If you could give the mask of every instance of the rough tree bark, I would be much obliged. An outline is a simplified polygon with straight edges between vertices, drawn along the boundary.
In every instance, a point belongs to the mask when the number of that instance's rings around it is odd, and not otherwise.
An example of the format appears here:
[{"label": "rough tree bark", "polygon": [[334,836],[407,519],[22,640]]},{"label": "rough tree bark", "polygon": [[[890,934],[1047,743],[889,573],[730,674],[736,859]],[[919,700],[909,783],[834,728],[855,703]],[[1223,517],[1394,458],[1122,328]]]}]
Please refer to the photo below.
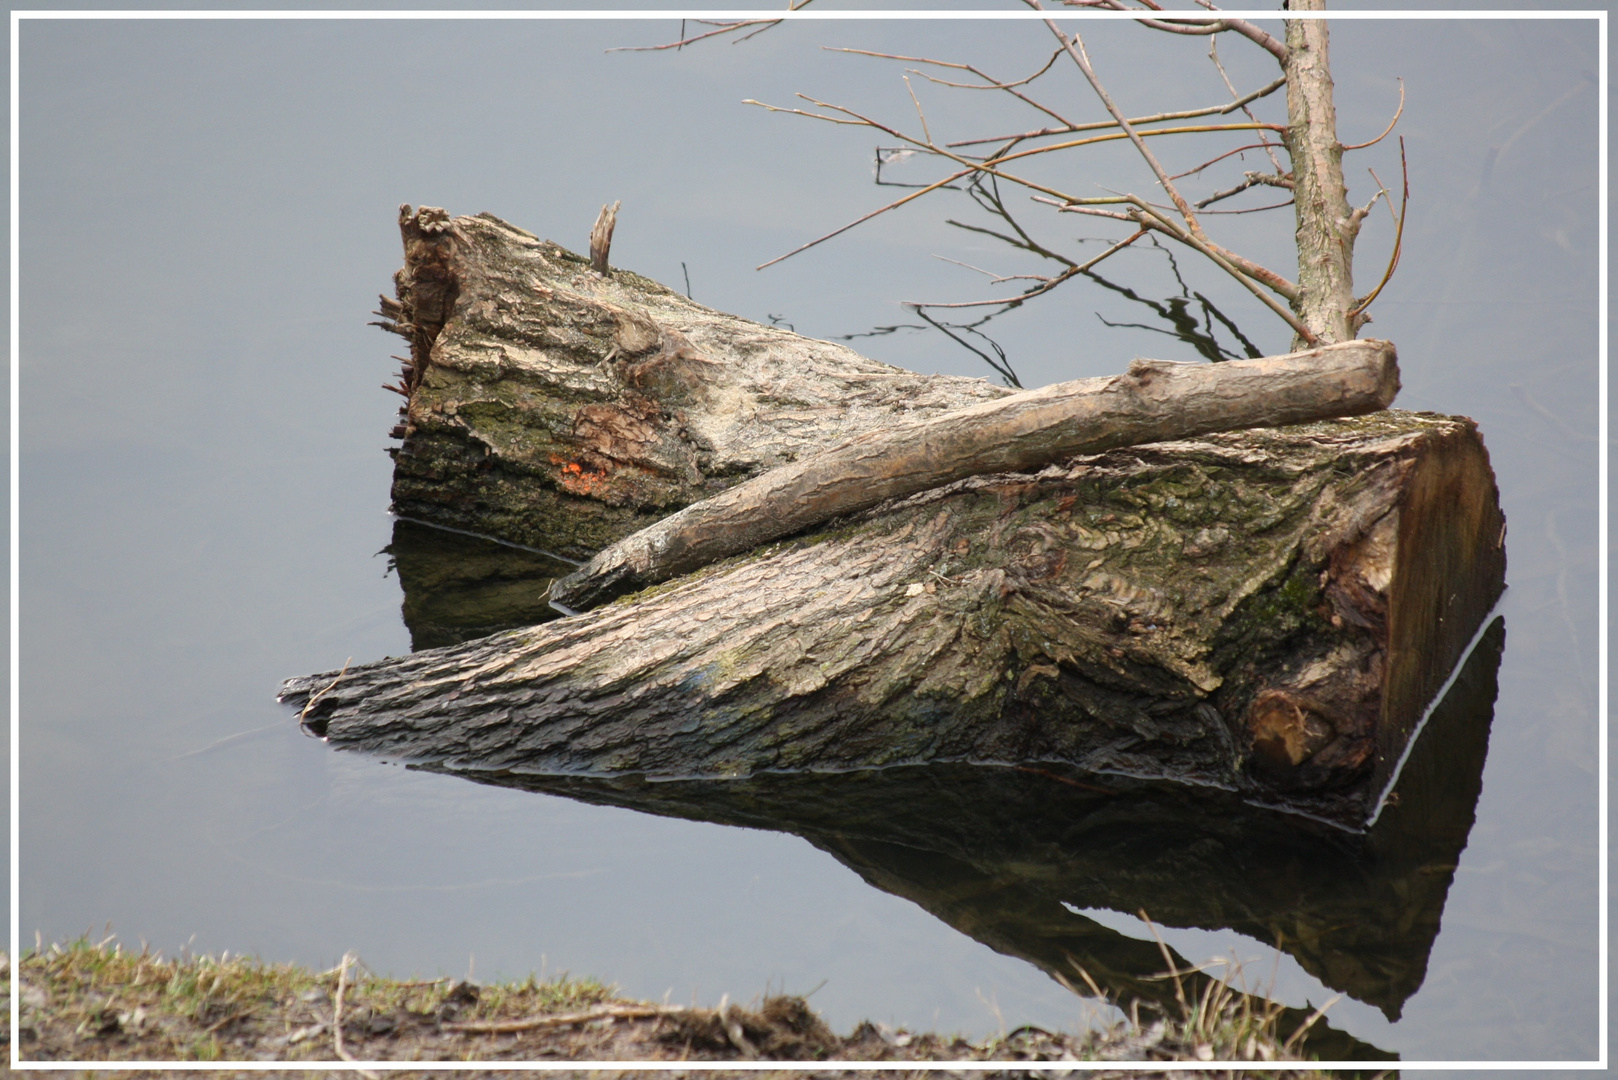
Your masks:
[{"label": "rough tree bark", "polygon": [[752,479],[665,518],[600,552],[583,568],[552,586],[551,598],[571,608],[586,608],[845,514],[982,473],[1034,470],[1079,453],[1250,427],[1268,427],[1378,411],[1389,406],[1400,388],[1395,353],[1387,342],[1364,342],[1212,366],[1136,359],[1125,375],[1062,383],[859,436]]},{"label": "rough tree bark", "polygon": [[580,560],[671,512],[833,441],[885,427],[900,418],[928,416],[1009,393],[980,379],[920,375],[869,360],[844,347],[716,312],[629,271],[595,272],[586,259],[486,214],[452,219],[441,209],[400,210],[406,264],[395,276],[396,299],[381,298],[381,325],[411,342],[396,390],[407,397],[396,436],[393,508],[402,517],[494,536]]},{"label": "rough tree bark", "polygon": [[289,681],[282,694],[337,745],[479,770],[731,777],[778,769],[845,769],[937,760],[1069,762],[1088,769],[1211,784],[1353,824],[1372,814],[1420,715],[1502,589],[1504,527],[1486,454],[1470,421],[1387,411],[1365,418],[1135,447],[1069,461],[1037,473],[977,477],[848,518],[581,616],[454,647]]}]

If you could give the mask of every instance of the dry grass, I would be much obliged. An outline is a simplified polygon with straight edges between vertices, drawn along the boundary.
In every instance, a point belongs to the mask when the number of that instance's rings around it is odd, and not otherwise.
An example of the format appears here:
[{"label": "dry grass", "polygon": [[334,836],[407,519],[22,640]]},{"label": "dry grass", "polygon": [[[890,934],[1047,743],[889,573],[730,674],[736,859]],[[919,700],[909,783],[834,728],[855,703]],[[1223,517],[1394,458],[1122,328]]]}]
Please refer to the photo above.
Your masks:
[{"label": "dry grass", "polygon": [[[16,967],[22,1009],[18,1052],[22,1060],[102,1062],[139,1060],[205,1062],[272,1061],[327,1062],[338,1060],[333,1033],[340,1022],[343,1045],[360,1071],[370,1061],[441,1061],[522,1061],[527,1060],[712,1062],[754,1060],[827,1062],[823,1075],[839,1073],[835,1061],[1052,1061],[1251,1060],[1288,1064],[1260,1075],[1323,1077],[1275,1034],[1276,1012],[1220,982],[1184,1008],[1183,1018],[1118,1023],[1105,1030],[1068,1034],[1027,1027],[980,1042],[928,1033],[915,1034],[862,1023],[846,1038],[834,1034],[799,997],[769,997],[753,1007],[684,1008],[625,1001],[599,982],[562,978],[477,986],[450,980],[401,981],[375,977],[356,964],[321,972],[244,957],[167,959],[145,951],[135,954],[110,939],[31,950]],[[1233,1075],[1215,1066],[1207,1072],[1084,1072],[1085,1077]],[[6,964],[4,991],[10,997],[12,972]]]}]

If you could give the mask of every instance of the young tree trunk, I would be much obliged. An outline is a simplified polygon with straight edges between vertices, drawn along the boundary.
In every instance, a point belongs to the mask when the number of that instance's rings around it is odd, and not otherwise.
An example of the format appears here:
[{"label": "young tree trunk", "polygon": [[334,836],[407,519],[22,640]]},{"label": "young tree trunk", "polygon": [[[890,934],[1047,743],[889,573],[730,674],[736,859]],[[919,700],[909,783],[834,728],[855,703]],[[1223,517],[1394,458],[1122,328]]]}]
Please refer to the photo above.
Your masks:
[{"label": "young tree trunk", "polygon": [[688,504],[838,440],[883,428],[900,419],[929,416],[1010,393],[981,379],[920,375],[869,360],[844,347],[710,310],[654,282],[624,270],[594,271],[588,260],[486,214],[452,219],[439,208],[400,209],[406,264],[395,276],[396,299],[381,298],[381,325],[411,342],[398,390],[407,395],[394,453],[393,508],[402,517],[493,536],[579,560]]},{"label": "young tree trunk", "polygon": [[1088,769],[1216,785],[1353,824],[1372,814],[1421,715],[1502,590],[1504,527],[1486,454],[1470,421],[1386,411],[1363,418],[1141,446],[1073,459],[1035,474],[984,475],[882,506],[580,616],[456,646],[288,681],[282,695],[337,745],[473,770],[728,777],[782,769],[846,769],[940,760],[1018,763],[1058,760]]},{"label": "young tree trunk", "polygon": [[[1288,129],[1285,138],[1293,169],[1299,296],[1293,307],[1301,322],[1324,343],[1353,340],[1363,320],[1349,315],[1355,304],[1353,289],[1353,253],[1362,215],[1357,215],[1348,203],[1342,168],[1342,147],[1337,138],[1328,48],[1328,27],[1324,20],[1286,20]],[[1326,0],[1294,0],[1289,6],[1292,11],[1324,11]]]}]

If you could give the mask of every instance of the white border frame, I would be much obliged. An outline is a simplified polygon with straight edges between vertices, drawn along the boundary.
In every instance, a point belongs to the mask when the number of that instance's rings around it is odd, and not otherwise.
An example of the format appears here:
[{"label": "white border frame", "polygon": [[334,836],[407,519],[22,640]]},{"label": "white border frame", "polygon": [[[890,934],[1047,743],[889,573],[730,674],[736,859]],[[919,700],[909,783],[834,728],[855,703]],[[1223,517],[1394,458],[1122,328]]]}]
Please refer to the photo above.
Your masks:
[{"label": "white border frame", "polygon": [[[19,552],[20,348],[19,313],[20,227],[20,31],[22,20],[556,20],[791,19],[814,20],[965,20],[988,19],[1133,20],[1161,16],[1157,13],[1084,10],[931,11],[678,9],[663,11],[245,10],[12,10],[10,20],[10,260],[9,264],[10,474],[10,928],[11,981],[16,988],[20,939]],[[1603,10],[1362,10],[1287,13],[1291,19],[1588,20],[1599,23],[1598,181],[1600,194],[1598,216],[1599,551],[1598,820],[1599,1056],[1594,1061],[1427,1061],[1387,1063],[1396,1070],[1606,1070],[1608,1061],[1608,601],[1609,597],[1608,410],[1608,11]],[[881,1071],[935,1069],[964,1071],[1187,1070],[1261,1069],[1278,1072],[1278,1063],[1257,1061],[1177,1062],[914,1062],[683,1062],[649,1061],[470,1062],[134,1061],[19,1062],[20,995],[13,989],[9,1014],[9,1066],[19,1070],[231,1070],[235,1071],[488,1070],[558,1071],[594,1068],[653,1071],[708,1069],[747,1071],[806,1069]],[[1257,20],[1281,19],[1280,11],[1219,10],[1219,16]],[[1317,1062],[1311,1068],[1367,1070],[1372,1062]]]}]

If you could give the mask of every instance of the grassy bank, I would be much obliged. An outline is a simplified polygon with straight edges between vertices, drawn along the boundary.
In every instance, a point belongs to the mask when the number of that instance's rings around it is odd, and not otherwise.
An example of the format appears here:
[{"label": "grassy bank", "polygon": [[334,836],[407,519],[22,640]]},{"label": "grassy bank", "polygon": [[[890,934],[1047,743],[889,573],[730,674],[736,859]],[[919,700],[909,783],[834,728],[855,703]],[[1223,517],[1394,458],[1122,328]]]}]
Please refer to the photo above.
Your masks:
[{"label": "grassy bank", "polygon": [[[677,1007],[625,1000],[597,981],[566,979],[476,985],[453,980],[397,980],[375,977],[354,961],[323,972],[229,956],[174,959],[126,950],[109,939],[30,951],[5,969],[5,992],[20,994],[19,1058],[26,1061],[206,1061],[285,1061],[295,1071],[297,1062],[368,1061],[526,1061],[826,1061],[830,1073],[840,1061],[1046,1061],[1257,1060],[1281,1064],[1272,1075],[1323,1077],[1275,1037],[1273,1017],[1257,1012],[1237,995],[1212,994],[1207,1002],[1188,1003],[1183,1016],[1070,1034],[1026,1027],[984,1041],[892,1030],[862,1021],[848,1036],[837,1036],[799,997],[768,997],[747,1006]],[[1086,1072],[1087,1076],[1214,1075],[1201,1072]]]}]

